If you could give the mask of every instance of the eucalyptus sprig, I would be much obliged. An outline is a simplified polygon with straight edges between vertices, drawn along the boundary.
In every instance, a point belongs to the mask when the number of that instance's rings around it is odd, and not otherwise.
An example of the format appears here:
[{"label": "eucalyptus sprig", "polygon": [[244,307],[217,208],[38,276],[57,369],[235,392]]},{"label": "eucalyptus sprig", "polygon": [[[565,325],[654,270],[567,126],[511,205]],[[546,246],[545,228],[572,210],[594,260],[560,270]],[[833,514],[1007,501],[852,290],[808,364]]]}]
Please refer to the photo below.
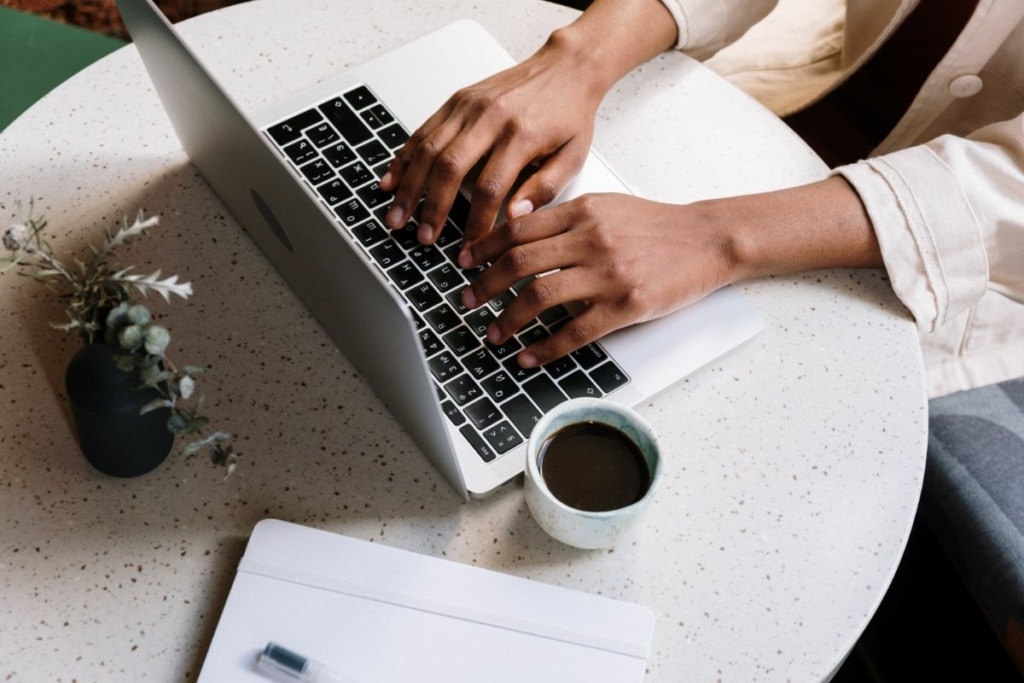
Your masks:
[{"label": "eucalyptus sprig", "polygon": [[169,409],[168,429],[173,433],[195,435],[182,449],[183,455],[193,455],[207,449],[213,463],[225,467],[228,475],[236,468],[237,458],[230,443],[232,434],[221,431],[204,434],[211,420],[202,413],[203,395],[196,391],[196,378],[204,369],[191,365],[177,367],[166,355],[171,336],[166,327],[156,324],[149,309],[135,298],[158,294],[168,303],[174,295],[185,300],[192,295],[191,283],[178,281],[178,276],[162,277],[160,270],[144,275],[134,273],[132,267],[116,268],[111,260],[114,251],[159,223],[157,216],[147,218],[140,212],[131,224],[125,219],[114,233],[106,231],[103,243],[99,248],[90,245],[91,257],[88,261],[74,260],[74,266],[67,266],[58,258],[44,236],[47,220],[33,217],[30,202],[28,215],[2,233],[2,244],[10,255],[0,260],[0,274],[13,271],[42,283],[66,301],[67,322],[50,324],[55,328],[67,331],[76,330],[87,345],[102,342],[114,347],[118,367],[127,372],[138,371],[142,386],[155,389],[160,397],[142,408],[142,414],[165,408]]}]

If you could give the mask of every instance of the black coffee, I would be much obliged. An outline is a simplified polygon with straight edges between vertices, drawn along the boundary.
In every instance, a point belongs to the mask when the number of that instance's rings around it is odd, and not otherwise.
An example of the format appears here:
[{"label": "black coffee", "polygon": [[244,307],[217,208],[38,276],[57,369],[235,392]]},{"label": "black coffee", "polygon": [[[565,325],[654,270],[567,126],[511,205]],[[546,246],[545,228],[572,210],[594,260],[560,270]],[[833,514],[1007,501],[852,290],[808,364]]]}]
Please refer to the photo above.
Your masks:
[{"label": "black coffee", "polygon": [[557,431],[542,444],[538,462],[539,468],[548,488],[555,497],[570,507],[587,511],[606,511],[624,507],[640,500],[649,488],[651,476],[647,463],[639,447],[620,430],[601,423],[589,422],[569,425]]}]

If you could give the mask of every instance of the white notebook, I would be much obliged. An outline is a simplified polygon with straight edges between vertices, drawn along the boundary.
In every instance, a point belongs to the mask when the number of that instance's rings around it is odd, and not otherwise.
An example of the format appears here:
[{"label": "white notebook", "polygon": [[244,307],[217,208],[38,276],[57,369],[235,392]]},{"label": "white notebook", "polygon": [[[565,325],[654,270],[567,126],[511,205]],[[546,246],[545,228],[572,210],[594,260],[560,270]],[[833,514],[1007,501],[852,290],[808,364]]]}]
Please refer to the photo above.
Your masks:
[{"label": "white notebook", "polygon": [[646,607],[508,575],[276,520],[263,520],[254,527],[198,680],[202,683],[273,681],[255,666],[259,653],[271,640],[362,683],[456,681],[589,683],[643,681],[653,633],[654,615]]}]

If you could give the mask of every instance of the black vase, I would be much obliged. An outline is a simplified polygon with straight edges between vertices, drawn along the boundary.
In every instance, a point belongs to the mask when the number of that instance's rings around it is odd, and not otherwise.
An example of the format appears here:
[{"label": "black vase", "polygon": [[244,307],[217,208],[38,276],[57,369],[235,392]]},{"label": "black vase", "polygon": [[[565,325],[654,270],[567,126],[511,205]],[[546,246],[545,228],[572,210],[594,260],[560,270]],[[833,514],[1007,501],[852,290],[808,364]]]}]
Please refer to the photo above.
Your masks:
[{"label": "black vase", "polygon": [[161,396],[153,388],[143,388],[137,372],[126,372],[117,367],[113,349],[104,343],[84,345],[71,359],[66,372],[65,381],[80,446],[87,461],[99,471],[115,477],[134,477],[152,471],[167,458],[173,445],[174,435],[166,426],[171,411],[166,407],[140,415],[141,408]]}]

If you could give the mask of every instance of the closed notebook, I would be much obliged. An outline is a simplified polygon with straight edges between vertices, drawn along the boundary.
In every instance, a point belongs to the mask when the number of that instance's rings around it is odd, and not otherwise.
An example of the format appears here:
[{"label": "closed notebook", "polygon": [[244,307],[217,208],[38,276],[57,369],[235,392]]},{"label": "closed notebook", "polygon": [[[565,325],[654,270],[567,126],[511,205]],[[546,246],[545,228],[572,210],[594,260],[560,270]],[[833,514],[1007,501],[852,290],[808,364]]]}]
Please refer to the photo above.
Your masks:
[{"label": "closed notebook", "polygon": [[654,616],[646,607],[419,554],[277,520],[264,520],[256,525],[247,546],[200,675],[200,683],[272,681],[255,666],[259,653],[271,640],[363,683],[457,681],[592,683],[599,681],[643,681],[653,633]]}]

